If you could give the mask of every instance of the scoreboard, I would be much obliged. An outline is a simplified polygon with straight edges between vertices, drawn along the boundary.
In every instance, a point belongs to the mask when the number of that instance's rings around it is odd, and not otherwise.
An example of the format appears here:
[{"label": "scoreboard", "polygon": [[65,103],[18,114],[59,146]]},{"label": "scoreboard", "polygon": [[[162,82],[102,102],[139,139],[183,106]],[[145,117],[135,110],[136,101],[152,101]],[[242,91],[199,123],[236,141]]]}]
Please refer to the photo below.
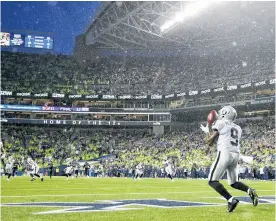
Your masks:
[{"label": "scoreboard", "polygon": [[17,34],[11,33],[10,36],[10,46],[24,46],[25,36],[21,34]]},{"label": "scoreboard", "polygon": [[25,38],[25,47],[38,48],[49,49],[53,49],[53,38],[51,37],[38,36],[32,35],[27,35]]},{"label": "scoreboard", "polygon": [[46,36],[28,35],[13,33],[4,32],[0,32],[0,46],[15,47],[36,48],[43,49],[47,49],[52,50],[53,48],[53,37]]}]

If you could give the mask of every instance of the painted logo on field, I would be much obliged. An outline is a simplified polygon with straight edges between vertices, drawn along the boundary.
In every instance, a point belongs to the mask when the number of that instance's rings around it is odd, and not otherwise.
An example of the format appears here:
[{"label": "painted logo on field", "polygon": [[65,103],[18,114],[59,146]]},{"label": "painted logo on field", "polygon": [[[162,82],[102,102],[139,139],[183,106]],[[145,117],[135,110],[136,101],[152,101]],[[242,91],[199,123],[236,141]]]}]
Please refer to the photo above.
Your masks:
[{"label": "painted logo on field", "polygon": [[[132,210],[143,209],[143,207],[168,208],[175,208],[196,207],[219,206],[225,206],[225,202],[223,203],[208,203],[202,202],[182,201],[162,199],[134,199],[132,200],[116,200],[97,201],[93,203],[65,202],[48,202],[26,203],[10,203],[2,204],[2,206],[23,207],[29,206],[34,207],[64,207],[63,209],[53,210],[42,212],[38,212],[33,214],[50,214],[65,213],[88,212],[98,212]],[[275,204],[275,196],[265,196],[259,198],[259,204]],[[240,201],[240,203],[247,204],[252,204],[250,197],[237,197]],[[222,199],[223,198],[217,197],[207,197],[210,198]]]},{"label": "painted logo on field", "polygon": [[113,201],[109,200],[105,201],[98,201],[94,203],[65,202],[48,202],[26,203],[10,203],[2,204],[2,206],[11,206],[16,207],[20,206],[26,207],[24,206],[39,207],[65,207],[64,209],[54,210],[43,212],[33,213],[36,214],[48,214],[63,213],[86,212],[93,212],[114,211],[129,210],[142,209],[141,207],[169,208],[195,207],[212,206],[217,206],[225,204],[211,203],[197,202],[185,201],[181,201],[161,199],[146,199],[138,200],[135,199],[131,200],[119,200]]}]

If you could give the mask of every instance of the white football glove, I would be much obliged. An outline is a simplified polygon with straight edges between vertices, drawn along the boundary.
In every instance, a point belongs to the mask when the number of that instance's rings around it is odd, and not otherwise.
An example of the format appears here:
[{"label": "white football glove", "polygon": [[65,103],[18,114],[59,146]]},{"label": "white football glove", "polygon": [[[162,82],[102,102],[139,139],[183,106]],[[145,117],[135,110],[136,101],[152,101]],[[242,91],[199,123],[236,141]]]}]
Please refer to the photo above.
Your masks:
[{"label": "white football glove", "polygon": [[201,123],[200,129],[204,132],[207,133],[209,133],[209,128],[206,124],[205,128]]},{"label": "white football glove", "polygon": [[240,155],[240,160],[244,163],[251,165],[253,164],[253,157],[252,156],[248,156]]}]

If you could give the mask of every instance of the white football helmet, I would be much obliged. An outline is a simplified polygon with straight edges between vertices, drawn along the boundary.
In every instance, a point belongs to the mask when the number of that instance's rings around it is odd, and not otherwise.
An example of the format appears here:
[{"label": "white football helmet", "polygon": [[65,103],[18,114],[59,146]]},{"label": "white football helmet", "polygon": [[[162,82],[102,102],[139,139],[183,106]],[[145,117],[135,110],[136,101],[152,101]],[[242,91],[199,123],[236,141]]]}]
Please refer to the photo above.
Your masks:
[{"label": "white football helmet", "polygon": [[233,107],[229,105],[230,106],[225,106],[221,109],[219,110],[219,114],[217,115],[219,115],[218,119],[222,120],[223,119],[227,120],[231,122],[234,122],[237,116],[237,112],[236,111]]},{"label": "white football helmet", "polygon": [[33,161],[29,156],[27,159],[27,163],[30,164],[34,163],[33,162]]}]

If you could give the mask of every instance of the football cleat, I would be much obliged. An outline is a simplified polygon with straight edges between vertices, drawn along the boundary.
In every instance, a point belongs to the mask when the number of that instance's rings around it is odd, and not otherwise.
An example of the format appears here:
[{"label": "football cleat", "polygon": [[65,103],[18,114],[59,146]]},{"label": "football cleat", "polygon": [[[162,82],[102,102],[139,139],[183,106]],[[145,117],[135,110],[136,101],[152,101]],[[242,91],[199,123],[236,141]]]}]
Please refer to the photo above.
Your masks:
[{"label": "football cleat", "polygon": [[41,182],[45,181],[44,180],[44,178],[41,178]]},{"label": "football cleat", "polygon": [[232,202],[228,202],[228,212],[233,212],[237,205],[238,205],[239,201],[238,199],[234,198],[233,197]]},{"label": "football cleat", "polygon": [[249,191],[249,195],[252,201],[253,205],[253,206],[257,206],[259,201],[258,196],[255,189],[251,189],[250,187]]},{"label": "football cleat", "polygon": [[34,181],[35,179],[36,178],[32,178],[31,181]]}]

